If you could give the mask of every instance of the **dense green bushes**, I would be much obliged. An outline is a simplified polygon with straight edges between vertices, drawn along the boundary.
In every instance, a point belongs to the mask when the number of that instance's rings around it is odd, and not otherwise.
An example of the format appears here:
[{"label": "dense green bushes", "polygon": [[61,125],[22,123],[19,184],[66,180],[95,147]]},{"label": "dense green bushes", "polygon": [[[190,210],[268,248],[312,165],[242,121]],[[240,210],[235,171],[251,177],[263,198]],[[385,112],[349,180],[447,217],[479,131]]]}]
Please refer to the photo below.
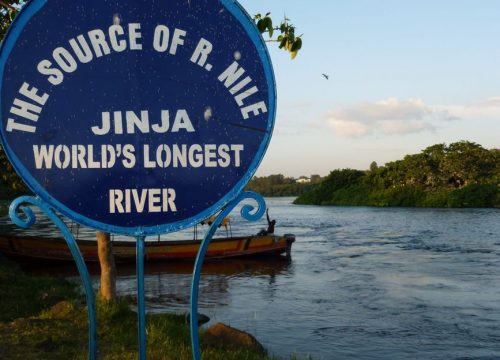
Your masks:
[{"label": "dense green bushes", "polygon": [[498,185],[490,184],[471,184],[461,189],[455,190],[450,194],[448,206],[453,207],[492,207],[496,206],[500,203],[498,197]]},{"label": "dense green bushes", "polygon": [[333,171],[320,183],[314,186],[295,201],[295,204],[390,206],[427,207],[493,207],[500,206],[500,150],[487,150],[474,143],[463,141],[449,145],[439,144],[427,148],[419,154],[409,155],[402,160],[388,163],[380,168],[374,162],[367,171],[347,169]]}]

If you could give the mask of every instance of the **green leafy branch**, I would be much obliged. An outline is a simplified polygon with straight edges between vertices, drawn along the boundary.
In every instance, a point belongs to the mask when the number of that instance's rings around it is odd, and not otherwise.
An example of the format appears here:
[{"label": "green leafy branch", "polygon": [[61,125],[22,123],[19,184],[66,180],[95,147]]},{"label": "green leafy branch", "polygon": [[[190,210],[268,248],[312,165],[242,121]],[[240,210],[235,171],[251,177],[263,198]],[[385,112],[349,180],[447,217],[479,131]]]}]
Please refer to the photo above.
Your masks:
[{"label": "green leafy branch", "polygon": [[[296,57],[298,52],[302,47],[302,35],[295,36],[296,27],[290,23],[290,21],[285,15],[279,26],[274,26],[269,12],[263,16],[260,14],[255,15],[253,19],[257,27],[261,34],[267,33],[269,37],[267,41],[279,43],[279,48],[289,52],[293,60]],[[272,38],[276,30],[281,34],[276,39]]]},{"label": "green leafy branch", "polygon": [[8,28],[12,22],[19,9],[25,1],[17,0],[0,0],[0,42],[3,38]]}]

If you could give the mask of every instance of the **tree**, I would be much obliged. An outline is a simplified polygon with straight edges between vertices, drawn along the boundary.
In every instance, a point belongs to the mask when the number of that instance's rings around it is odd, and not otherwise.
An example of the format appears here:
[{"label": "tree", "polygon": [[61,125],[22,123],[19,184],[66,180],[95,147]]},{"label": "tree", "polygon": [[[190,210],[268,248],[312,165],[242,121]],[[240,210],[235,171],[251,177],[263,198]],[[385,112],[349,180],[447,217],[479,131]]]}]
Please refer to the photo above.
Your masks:
[{"label": "tree", "polygon": [[[1,182],[10,189],[15,192],[26,191],[27,189],[23,181],[18,177],[9,161],[8,160],[2,148],[0,146],[0,172]],[[21,0],[0,0],[0,41],[2,41],[17,12],[25,2]]]},{"label": "tree", "polygon": [[0,39],[4,40],[3,39],[7,30],[16,14],[18,10],[24,3],[24,1],[18,0],[0,0]]},{"label": "tree", "polygon": [[27,191],[26,185],[24,183],[19,177],[8,160],[2,148],[0,146],[0,175],[2,184],[3,184],[15,192]]},{"label": "tree", "polygon": [[101,299],[109,301],[115,300],[117,296],[116,287],[116,268],[112,248],[112,244],[109,233],[97,231],[96,234],[101,274],[100,279],[100,284],[99,295]]},{"label": "tree", "polygon": [[443,161],[443,170],[448,176],[448,183],[452,186],[459,188],[479,181],[487,177],[496,166],[494,154],[480,145],[472,142],[464,141],[460,141],[449,145],[445,159]]}]

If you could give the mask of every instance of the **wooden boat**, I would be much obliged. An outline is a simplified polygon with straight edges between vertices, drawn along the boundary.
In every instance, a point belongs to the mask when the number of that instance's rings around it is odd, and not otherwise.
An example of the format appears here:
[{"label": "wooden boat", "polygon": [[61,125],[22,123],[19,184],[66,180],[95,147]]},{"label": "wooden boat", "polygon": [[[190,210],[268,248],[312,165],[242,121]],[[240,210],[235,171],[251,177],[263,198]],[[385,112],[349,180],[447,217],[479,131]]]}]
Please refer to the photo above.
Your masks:
[{"label": "wooden boat", "polygon": [[[295,235],[287,234],[282,236],[268,235],[260,235],[241,237],[216,238],[211,241],[205,258],[208,260],[229,258],[283,255],[290,256],[292,244],[295,240]],[[67,261],[74,261],[64,238],[49,238],[29,236],[0,235],[0,252],[7,256],[18,257],[34,260]],[[183,261],[194,260],[197,254],[201,240],[188,240],[184,241],[146,241],[146,261]],[[135,261],[136,245],[134,241],[113,241],[113,251],[116,262],[130,262]],[[98,262],[97,241],[90,240],[76,240],[86,262]]]}]

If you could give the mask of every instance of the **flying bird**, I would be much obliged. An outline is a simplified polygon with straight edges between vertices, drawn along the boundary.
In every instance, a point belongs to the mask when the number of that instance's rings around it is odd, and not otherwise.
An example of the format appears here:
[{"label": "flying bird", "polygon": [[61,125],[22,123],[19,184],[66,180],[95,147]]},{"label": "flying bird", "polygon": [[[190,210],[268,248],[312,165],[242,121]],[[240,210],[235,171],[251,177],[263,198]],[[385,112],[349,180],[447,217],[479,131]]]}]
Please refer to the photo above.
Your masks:
[{"label": "flying bird", "polygon": [[322,73],[322,76],[327,80],[329,80],[329,75]]}]

